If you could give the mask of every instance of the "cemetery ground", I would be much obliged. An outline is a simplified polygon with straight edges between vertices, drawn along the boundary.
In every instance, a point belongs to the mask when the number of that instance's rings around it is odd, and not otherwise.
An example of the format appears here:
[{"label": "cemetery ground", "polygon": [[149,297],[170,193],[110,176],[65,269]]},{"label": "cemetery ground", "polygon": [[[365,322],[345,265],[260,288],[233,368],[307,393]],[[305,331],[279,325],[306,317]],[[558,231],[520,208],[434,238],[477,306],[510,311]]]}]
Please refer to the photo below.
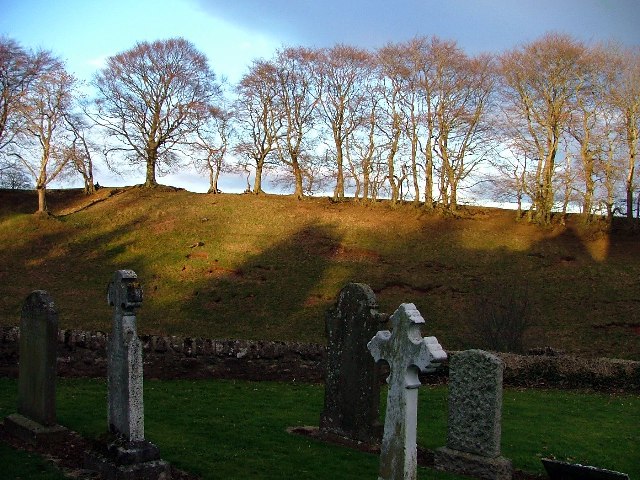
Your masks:
[{"label": "cemetery ground", "polygon": [[[640,273],[640,236],[620,220],[610,227],[599,223],[585,228],[578,217],[569,217],[565,226],[557,223],[548,229],[515,220],[514,211],[465,207],[457,218],[427,213],[422,208],[404,204],[392,209],[385,201],[368,204],[350,201],[334,203],[327,198],[310,198],[298,201],[286,196],[216,195],[196,194],[167,187],[144,189],[134,187],[122,189],[103,188],[89,198],[77,190],[50,191],[48,199],[53,216],[33,216],[36,204],[35,192],[0,191],[0,325],[18,325],[22,300],[34,289],[47,289],[60,311],[60,328],[109,331],[111,314],[104,300],[104,281],[117,269],[130,268],[137,272],[145,291],[145,308],[140,312],[139,333],[190,337],[274,340],[325,343],[324,316],[339,291],[349,280],[371,285],[383,312],[392,313],[401,302],[413,302],[428,322],[429,334],[436,336],[447,351],[471,348],[525,350],[544,346],[583,356],[640,360],[640,312],[638,296]],[[503,330],[517,338],[511,345],[500,345],[499,338],[486,338],[487,322],[496,311],[504,314]],[[525,325],[508,323],[525,307],[527,312]],[[480,316],[478,306],[488,306]]]},{"label": "cemetery ground", "polygon": [[[358,479],[375,478],[378,467],[378,455],[329,444],[304,436],[287,433],[287,427],[317,424],[322,406],[323,385],[221,380],[150,380],[145,382],[146,437],[159,446],[162,456],[175,467],[206,479],[230,478],[234,479],[255,478]],[[637,396],[630,395],[542,390],[520,390],[507,388],[504,393],[502,449],[504,455],[513,460],[515,469],[525,470],[528,474],[518,473],[516,479],[534,479],[543,472],[540,457],[551,457],[576,463],[594,464],[628,473],[632,480],[640,479],[640,433],[636,427],[640,422],[640,401]],[[106,422],[106,383],[100,379],[60,379],[58,387],[58,421],[88,438],[95,438],[104,433]],[[442,386],[424,386],[419,393],[418,446],[427,449],[434,449],[446,444],[447,388]],[[28,458],[0,441],[0,462],[5,478],[61,479],[60,472],[43,465],[37,456]],[[0,418],[15,410],[16,380],[0,378]],[[418,479],[452,480],[465,478],[434,471],[429,468],[419,468]]]},{"label": "cemetery ground", "polygon": [[[371,205],[315,199],[297,202],[285,197],[205,196],[167,188],[147,189],[104,189],[89,199],[73,192],[57,192],[53,217],[28,215],[24,201],[28,193],[5,192],[7,201],[0,204],[0,303],[6,313],[0,324],[16,324],[21,300],[33,289],[47,288],[58,304],[60,327],[109,331],[110,316],[104,300],[104,280],[113,269],[134,267],[145,287],[145,306],[140,314],[139,332],[222,338],[249,338],[324,343],[324,314],[345,282],[353,280],[371,284],[383,311],[390,312],[401,302],[414,301],[427,320],[424,334],[436,335],[447,351],[479,347],[518,351],[542,345],[584,356],[638,359],[638,236],[624,225],[585,227],[572,217],[567,224],[545,229],[513,221],[513,212],[468,208],[459,216],[445,218],[406,204],[394,209],[382,202]],[[146,381],[145,398],[148,438],[159,446],[163,457],[177,467],[206,478],[367,478],[375,475],[378,456],[286,432],[287,426],[317,425],[322,403],[322,386],[314,384],[169,379]],[[505,389],[502,450],[526,479],[541,472],[540,457],[550,457],[620,470],[638,479],[638,397],[627,394]],[[106,398],[104,380],[61,379],[58,395],[58,421],[90,439],[104,433],[106,412],[96,413]],[[422,388],[417,444],[430,450],[445,444],[447,387]],[[3,444],[0,450],[16,477],[33,476],[42,467],[37,459],[8,451]],[[0,378],[0,416],[11,411],[16,388],[15,380]],[[459,478],[421,469],[420,478]],[[483,335],[497,320],[499,328],[490,336]],[[43,478],[56,478],[56,472],[47,472]],[[78,443],[77,457],[87,448]]]}]

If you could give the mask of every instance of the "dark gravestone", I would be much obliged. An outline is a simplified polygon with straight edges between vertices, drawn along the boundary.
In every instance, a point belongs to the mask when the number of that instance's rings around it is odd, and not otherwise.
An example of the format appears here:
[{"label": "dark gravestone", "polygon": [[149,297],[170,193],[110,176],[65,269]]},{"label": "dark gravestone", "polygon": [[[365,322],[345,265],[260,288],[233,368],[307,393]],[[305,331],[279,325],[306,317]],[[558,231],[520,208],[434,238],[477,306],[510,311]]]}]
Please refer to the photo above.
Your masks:
[{"label": "dark gravestone", "polygon": [[324,406],[320,421],[320,430],[325,433],[334,434],[354,440],[371,444],[379,444],[382,433],[382,427],[379,420],[379,402],[380,398],[379,369],[367,348],[367,343],[379,329],[386,316],[379,313],[375,295],[367,284],[349,283],[340,292],[334,306],[326,314],[327,354]]},{"label": "dark gravestone", "polygon": [[550,480],[630,480],[627,474],[585,465],[574,464],[548,459],[541,459]]},{"label": "dark gravestone", "polygon": [[55,395],[58,323],[58,318],[54,303],[46,291],[38,290],[31,293],[23,304],[20,329],[20,349],[18,395],[18,413],[7,417],[5,426],[9,432],[27,441],[32,442],[61,433],[66,429],[56,424],[56,400]]}]

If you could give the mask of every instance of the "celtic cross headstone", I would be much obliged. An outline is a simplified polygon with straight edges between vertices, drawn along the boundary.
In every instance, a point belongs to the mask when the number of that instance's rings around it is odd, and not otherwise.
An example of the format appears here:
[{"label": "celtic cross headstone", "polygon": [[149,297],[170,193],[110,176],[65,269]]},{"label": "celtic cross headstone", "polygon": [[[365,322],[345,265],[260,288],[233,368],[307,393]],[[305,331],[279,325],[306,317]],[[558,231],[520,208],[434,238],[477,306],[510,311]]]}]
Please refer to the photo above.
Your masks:
[{"label": "celtic cross headstone", "polygon": [[388,394],[380,461],[379,480],[415,480],[417,472],[417,453],[416,436],[418,388],[421,384],[418,376],[418,372],[433,372],[446,358],[446,354],[435,337],[421,337],[420,326],[426,322],[412,303],[403,303],[391,317],[392,331],[379,331],[369,343],[368,348],[376,361],[384,360],[389,363],[390,373],[388,380]]}]

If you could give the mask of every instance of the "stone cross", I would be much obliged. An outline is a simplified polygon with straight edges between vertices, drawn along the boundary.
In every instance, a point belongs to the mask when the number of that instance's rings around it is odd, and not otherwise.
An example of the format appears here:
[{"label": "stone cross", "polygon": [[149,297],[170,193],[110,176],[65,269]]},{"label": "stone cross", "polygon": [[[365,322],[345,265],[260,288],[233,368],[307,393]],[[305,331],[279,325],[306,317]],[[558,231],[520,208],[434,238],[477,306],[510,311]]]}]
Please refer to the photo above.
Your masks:
[{"label": "stone cross", "polygon": [[482,350],[467,350],[453,355],[449,363],[449,408],[447,446],[436,451],[434,458],[435,468],[489,480],[507,480],[512,478],[512,463],[500,455],[501,447],[501,431],[503,364],[498,357]]},{"label": "stone cross", "polygon": [[114,307],[112,330],[108,345],[108,422],[110,432],[121,436],[129,442],[144,440],[143,377],[142,346],[137,334],[135,309],[140,307],[142,302],[142,289],[133,270],[118,270],[114,274],[108,288],[108,304]]},{"label": "stone cross", "polygon": [[46,436],[51,439],[53,435],[66,430],[56,424],[56,403],[55,390],[58,335],[58,316],[53,300],[46,291],[36,290],[29,295],[23,304],[20,329],[20,350],[18,392],[18,414],[8,416],[5,423],[7,429],[15,435],[27,441],[34,442]]},{"label": "stone cross", "polygon": [[418,388],[421,384],[418,375],[419,371],[426,372],[433,372],[441,362],[446,359],[446,354],[435,337],[421,337],[420,326],[426,322],[412,303],[403,303],[391,317],[393,332],[379,331],[367,345],[375,361],[386,360],[390,368],[390,375],[388,379],[388,395],[381,452],[379,480],[415,480],[417,473],[417,452],[416,437]]},{"label": "stone cross", "polygon": [[144,439],[143,376],[142,345],[137,334],[135,310],[142,305],[143,292],[135,272],[131,270],[117,270],[109,283],[107,297],[109,305],[114,307],[112,332],[107,346],[108,368],[108,416],[109,432],[113,435],[106,445],[97,444],[93,451],[88,453],[85,458],[85,467],[100,473],[103,478],[123,480],[165,480],[170,477],[170,467],[168,463],[160,459],[158,447]]},{"label": "stone cross", "polygon": [[320,430],[326,433],[336,434],[352,440],[373,444],[379,444],[383,428],[379,421],[380,388],[379,381],[379,365],[372,359],[366,344],[376,333],[387,316],[379,313],[375,294],[367,284],[349,283],[340,292],[335,304],[327,313],[325,322],[327,337],[327,359],[325,381],[324,407],[320,421]]}]

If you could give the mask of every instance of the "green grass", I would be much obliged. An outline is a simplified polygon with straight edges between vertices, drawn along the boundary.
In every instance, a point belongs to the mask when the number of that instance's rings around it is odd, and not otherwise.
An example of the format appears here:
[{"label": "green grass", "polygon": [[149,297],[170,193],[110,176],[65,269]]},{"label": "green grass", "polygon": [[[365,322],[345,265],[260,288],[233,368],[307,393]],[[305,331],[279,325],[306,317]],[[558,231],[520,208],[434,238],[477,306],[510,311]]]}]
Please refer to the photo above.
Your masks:
[{"label": "green grass", "polygon": [[414,302],[428,322],[423,334],[436,335],[446,350],[486,347],[469,325],[475,316],[474,305],[488,297],[499,302],[505,287],[527,286],[532,316],[524,340],[525,348],[550,346],[580,355],[640,359],[640,311],[637,307],[637,280],[640,276],[640,241],[627,232],[585,229],[572,219],[567,227],[541,228],[514,221],[513,212],[488,209],[469,209],[463,218],[445,218],[406,204],[393,209],[386,204],[334,203],[323,197],[298,201],[284,196],[208,195],[162,189],[101,190],[90,199],[75,191],[50,192],[49,202],[56,217],[44,218],[29,214],[36,202],[33,193],[0,192],[0,325],[18,325],[22,300],[34,289],[48,289],[60,312],[60,327],[109,331],[111,315],[103,294],[115,269],[132,268],[137,272],[146,292],[138,317],[140,334],[155,334],[325,343],[324,314],[347,281],[367,282],[374,289],[382,311],[391,313],[403,302]]},{"label": "green grass", "polygon": [[16,450],[0,441],[0,455],[1,471],[0,478],[8,480],[61,480],[65,478],[61,472],[41,458],[38,455]]},{"label": "green grass", "polygon": [[[326,444],[304,437],[285,433],[288,426],[317,425],[322,407],[323,387],[317,385],[230,381],[177,381],[146,381],[145,386],[145,417],[146,437],[160,447],[162,457],[178,467],[208,479],[229,478],[269,478],[346,479],[375,478],[378,467],[378,456]],[[640,480],[640,430],[640,398],[636,396],[576,393],[559,391],[506,389],[504,394],[503,423],[503,454],[513,460],[515,467],[536,473],[543,473],[540,457],[554,457],[561,460],[594,465],[628,473],[633,480]],[[61,379],[58,390],[58,421],[88,437],[97,437],[106,430],[106,385],[102,380]],[[420,392],[418,444],[432,449],[446,444],[447,389],[443,387],[423,387]],[[16,387],[16,380],[0,379],[0,417],[13,412]],[[461,478],[420,468],[419,478],[455,479]],[[12,457],[12,462],[40,468],[35,460]],[[4,465],[6,452],[0,448],[0,459]]]}]

